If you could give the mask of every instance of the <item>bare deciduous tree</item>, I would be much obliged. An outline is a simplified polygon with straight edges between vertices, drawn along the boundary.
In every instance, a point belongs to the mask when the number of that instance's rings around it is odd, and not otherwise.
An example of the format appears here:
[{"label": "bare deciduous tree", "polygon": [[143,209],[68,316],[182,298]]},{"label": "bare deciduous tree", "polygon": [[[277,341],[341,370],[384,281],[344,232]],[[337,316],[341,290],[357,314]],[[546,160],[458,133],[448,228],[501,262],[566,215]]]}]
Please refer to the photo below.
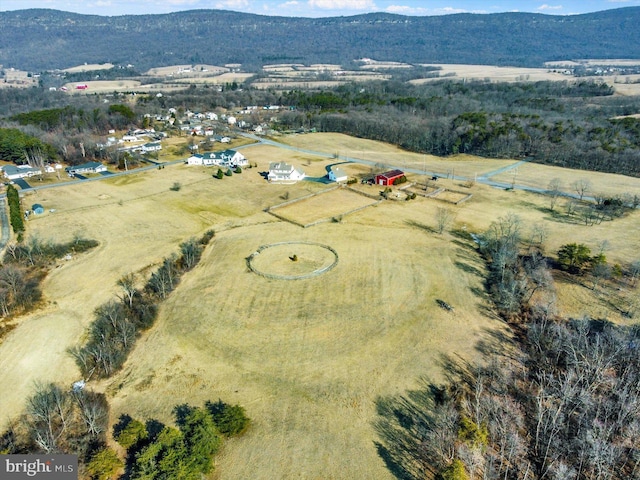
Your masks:
[{"label": "bare deciduous tree", "polygon": [[591,184],[590,180],[582,178],[577,180],[572,183],[572,187],[576,192],[579,196],[579,200],[582,201],[586,193],[591,190]]},{"label": "bare deciduous tree", "polygon": [[129,306],[131,308],[135,296],[137,292],[136,287],[136,278],[134,273],[128,273],[119,279],[117,283],[123,290],[125,296]]},{"label": "bare deciduous tree", "polygon": [[436,216],[437,231],[440,235],[451,225],[455,218],[455,212],[448,208],[444,207],[438,207],[436,211]]},{"label": "bare deciduous tree", "polygon": [[562,181],[558,178],[553,178],[549,183],[547,191],[550,197],[550,210],[553,211],[561,194],[562,185]]}]

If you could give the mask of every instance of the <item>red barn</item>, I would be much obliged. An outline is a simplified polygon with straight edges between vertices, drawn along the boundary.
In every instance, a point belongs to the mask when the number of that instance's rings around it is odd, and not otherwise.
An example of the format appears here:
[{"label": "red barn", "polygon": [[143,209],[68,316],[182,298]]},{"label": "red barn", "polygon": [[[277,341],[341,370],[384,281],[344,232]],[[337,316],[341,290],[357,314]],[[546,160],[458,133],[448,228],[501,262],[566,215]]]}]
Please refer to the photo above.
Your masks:
[{"label": "red barn", "polygon": [[394,182],[404,176],[404,172],[398,169],[389,171],[376,175],[375,180],[375,184],[378,185],[390,186],[394,185]]}]

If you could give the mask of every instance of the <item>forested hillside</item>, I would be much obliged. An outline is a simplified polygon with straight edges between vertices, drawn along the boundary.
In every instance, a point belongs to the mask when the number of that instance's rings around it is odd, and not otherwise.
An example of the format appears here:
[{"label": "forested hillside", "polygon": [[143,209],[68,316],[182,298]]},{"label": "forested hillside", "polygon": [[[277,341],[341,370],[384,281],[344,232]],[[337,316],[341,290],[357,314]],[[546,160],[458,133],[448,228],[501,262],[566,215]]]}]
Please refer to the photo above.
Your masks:
[{"label": "forested hillside", "polygon": [[109,62],[135,65],[138,69],[182,63],[241,63],[247,68],[255,68],[267,63],[348,63],[355,59],[365,57],[414,63],[458,63],[539,66],[545,61],[573,58],[640,58],[640,7],[630,7],[582,15],[558,16],[525,13],[465,14],[425,17],[415,17],[378,13],[346,17],[322,18],[298,18],[272,17],[217,10],[197,10],[168,14],[108,17],[85,15],[42,9],[0,12],[0,64],[33,71],[74,66],[83,63]]}]

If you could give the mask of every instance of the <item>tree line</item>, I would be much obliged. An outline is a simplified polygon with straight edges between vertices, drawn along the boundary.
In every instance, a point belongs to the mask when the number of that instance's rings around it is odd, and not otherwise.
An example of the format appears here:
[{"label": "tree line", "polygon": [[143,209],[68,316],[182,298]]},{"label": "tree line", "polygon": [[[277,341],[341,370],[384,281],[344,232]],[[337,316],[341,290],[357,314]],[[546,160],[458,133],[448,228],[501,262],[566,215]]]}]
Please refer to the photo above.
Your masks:
[{"label": "tree line", "polygon": [[85,379],[110,377],[120,369],[133,347],[138,336],[153,325],[156,318],[158,303],[165,299],[178,284],[182,275],[196,266],[200,259],[203,250],[213,237],[214,231],[208,231],[198,240],[192,238],[180,244],[180,255],[175,254],[163,260],[161,265],[151,276],[142,289],[137,287],[138,280],[134,274],[126,274],[117,283],[122,289],[122,295],[98,307],[95,311],[95,318],[89,329],[87,342],[83,345],[74,347],[69,350]]},{"label": "tree line", "polygon": [[[640,9],[631,7],[581,15],[553,15],[516,12],[480,15],[405,16],[380,12],[347,17],[319,18],[292,18],[257,15],[220,10],[197,10],[154,15],[91,16],[51,10],[35,10],[0,12],[0,28],[6,35],[5,48],[0,54],[0,63],[34,71],[72,67],[79,64],[109,62],[120,65],[134,64],[138,70],[167,65],[241,63],[246,70],[258,70],[266,63],[347,64],[365,56],[376,60],[415,63],[458,63],[541,67],[549,59],[584,58],[640,58],[640,35],[635,27],[640,16]],[[193,48],[201,44],[216,45],[216,48]],[[313,31],[313,42],[308,36]]]},{"label": "tree line", "polygon": [[[133,479],[173,478],[178,479],[199,479],[213,470],[213,457],[221,448],[226,438],[240,435],[249,427],[250,421],[243,407],[218,400],[217,402],[206,401],[204,408],[184,404],[176,406],[173,411],[177,428],[164,425],[154,420],[150,420],[144,423],[127,415],[121,416],[118,423],[114,426],[114,439],[126,450],[125,477]],[[91,473],[104,472],[109,465],[102,462],[87,465]]]}]

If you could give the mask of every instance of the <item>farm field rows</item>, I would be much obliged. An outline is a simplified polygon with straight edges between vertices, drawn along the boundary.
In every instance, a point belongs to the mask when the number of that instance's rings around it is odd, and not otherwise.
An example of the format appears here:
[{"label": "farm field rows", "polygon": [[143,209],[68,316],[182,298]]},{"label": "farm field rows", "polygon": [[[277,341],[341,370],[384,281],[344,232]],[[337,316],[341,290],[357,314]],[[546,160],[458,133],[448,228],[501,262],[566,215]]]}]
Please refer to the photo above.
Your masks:
[{"label": "farm field rows", "polygon": [[[44,285],[45,308],[27,316],[0,344],[0,384],[15,386],[0,397],[1,427],[20,412],[36,381],[70,384],[80,376],[65,349],[78,343],[92,319],[92,311],[118,293],[116,281],[131,271],[145,278],[184,241],[209,229],[217,231],[203,258],[162,305],[156,325],[142,336],[122,371],[111,379],[88,385],[109,394],[112,422],[122,413],[169,422],[174,405],[215,400],[243,404],[254,423],[244,437],[233,440],[217,459],[216,479],[249,478],[394,478],[376,452],[376,400],[417,387],[425,376],[436,381],[444,380],[443,358],[480,359],[479,342],[486,342],[497,350],[506,346],[495,341],[505,331],[503,323],[493,315],[483,292],[484,266],[473,245],[450,234],[434,235],[436,209],[444,205],[456,212],[455,229],[479,232],[509,212],[520,215],[526,228],[540,222],[548,229],[547,249],[551,254],[566,241],[583,241],[595,249],[604,238],[611,242],[606,256],[613,261],[629,261],[640,251],[637,212],[616,221],[590,227],[564,223],[549,214],[546,197],[521,191],[506,191],[478,184],[468,187],[444,178],[437,183],[447,189],[472,192],[473,198],[457,207],[436,198],[382,202],[336,221],[304,229],[266,214],[265,208],[327,189],[317,181],[283,185],[268,184],[263,176],[271,161],[286,161],[304,169],[311,177],[325,174],[333,153],[399,166],[427,164],[427,170],[455,166],[456,171],[486,173],[516,162],[470,158],[442,159],[403,152],[385,144],[333,134],[312,134],[283,138],[294,150],[261,145],[243,147],[242,153],[257,166],[222,180],[212,179],[213,169],[180,164],[133,175],[39,191],[26,197],[26,203],[42,203],[48,212],[26,224],[30,235],[63,242],[77,233],[100,242],[98,249],[61,263],[48,276]],[[265,279],[249,271],[246,260],[258,247],[279,242],[317,242],[335,249],[339,264],[322,276],[296,281]],[[576,284],[559,293],[560,308],[576,316],[593,311],[616,321],[625,321],[605,303],[580,305],[594,295],[585,285]],[[285,252],[299,257],[298,269],[324,262],[302,248]],[[277,270],[290,259],[264,256],[260,268]],[[370,174],[370,166],[341,164],[350,176]],[[346,200],[327,197],[327,213]],[[453,313],[438,307],[438,298],[454,306]],[[573,178],[575,172],[556,170],[552,175]],[[329,153],[327,157],[314,156],[294,148]],[[323,215],[321,202],[313,204],[314,216]],[[377,186],[358,186],[375,194]],[[311,214],[302,208],[296,215]],[[179,181],[180,190],[170,190]]]}]

